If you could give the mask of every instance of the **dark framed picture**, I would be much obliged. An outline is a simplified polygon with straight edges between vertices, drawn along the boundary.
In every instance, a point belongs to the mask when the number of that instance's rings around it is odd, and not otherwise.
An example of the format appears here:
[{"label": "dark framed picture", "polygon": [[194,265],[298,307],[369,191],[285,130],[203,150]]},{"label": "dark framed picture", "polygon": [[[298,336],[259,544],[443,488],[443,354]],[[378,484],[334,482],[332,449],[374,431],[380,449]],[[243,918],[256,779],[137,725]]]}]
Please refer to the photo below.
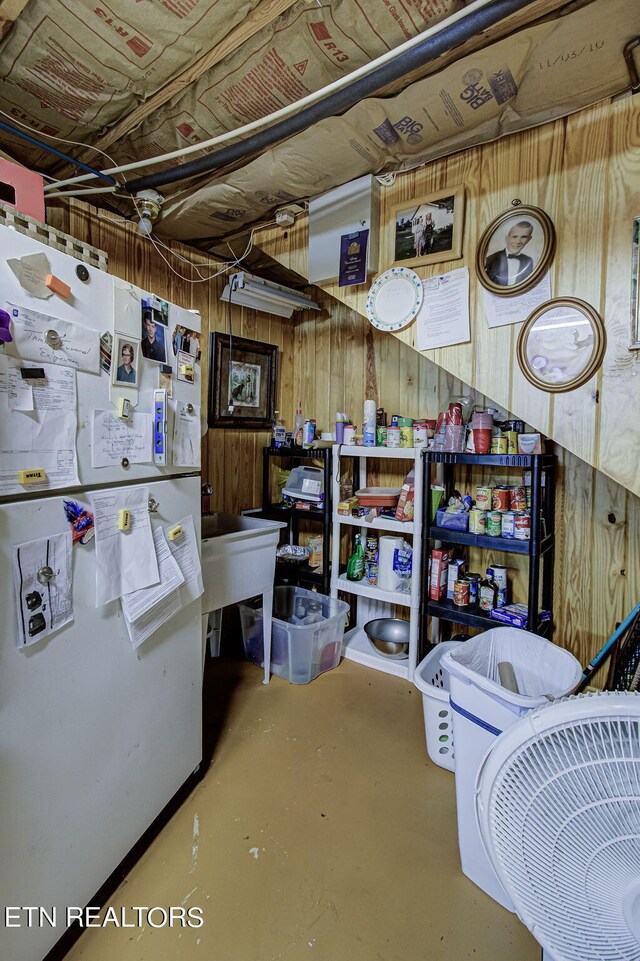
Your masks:
[{"label": "dark framed picture", "polygon": [[208,421],[209,427],[260,430],[271,428],[276,404],[278,346],[215,332],[210,336],[210,363]]},{"label": "dark framed picture", "polygon": [[517,205],[502,213],[488,225],[481,237],[476,256],[476,270],[480,283],[489,291],[499,296],[514,296],[530,289],[538,283],[547,270],[554,256],[556,244],[555,228],[550,218],[542,209],[530,206]]},{"label": "dark framed picture", "polygon": [[566,297],[550,300],[535,309],[521,328],[517,348],[518,361],[523,374],[535,386],[550,393],[559,393],[573,390],[590,380],[602,363],[606,347],[606,331],[601,317],[591,305],[577,298]]},{"label": "dark framed picture", "polygon": [[139,342],[125,335],[116,334],[115,341],[115,352],[112,358],[111,367],[113,385],[138,387],[138,354]]},{"label": "dark framed picture", "polygon": [[462,186],[447,189],[394,205],[391,210],[389,245],[393,258],[393,266],[418,266],[458,259],[462,256],[462,236],[464,212],[464,190]]},{"label": "dark framed picture", "polygon": [[167,361],[166,345],[165,338],[167,329],[158,322],[156,314],[151,308],[142,307],[142,337],[140,346],[142,354],[147,360],[166,365]]},{"label": "dark framed picture", "polygon": [[633,224],[632,263],[631,296],[630,304],[631,334],[629,349],[634,350],[640,350],[640,217],[635,217]]}]

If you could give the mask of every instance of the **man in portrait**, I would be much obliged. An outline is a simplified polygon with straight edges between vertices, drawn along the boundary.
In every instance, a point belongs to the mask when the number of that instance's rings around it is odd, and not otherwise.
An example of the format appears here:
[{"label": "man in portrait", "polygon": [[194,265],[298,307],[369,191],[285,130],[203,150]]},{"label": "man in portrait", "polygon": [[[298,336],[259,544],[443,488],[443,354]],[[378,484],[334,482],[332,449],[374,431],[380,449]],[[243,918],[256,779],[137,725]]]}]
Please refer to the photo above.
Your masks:
[{"label": "man in portrait", "polygon": [[533,234],[533,224],[529,221],[523,220],[513,225],[505,236],[505,248],[489,255],[485,261],[485,271],[492,282],[500,286],[511,286],[520,283],[532,274],[533,268],[533,259],[521,251],[529,243]]},{"label": "man in portrait", "polygon": [[150,310],[143,310],[143,338],[141,342],[141,350],[144,357],[151,360],[166,363],[166,355],[164,342],[162,331],[158,329]]}]

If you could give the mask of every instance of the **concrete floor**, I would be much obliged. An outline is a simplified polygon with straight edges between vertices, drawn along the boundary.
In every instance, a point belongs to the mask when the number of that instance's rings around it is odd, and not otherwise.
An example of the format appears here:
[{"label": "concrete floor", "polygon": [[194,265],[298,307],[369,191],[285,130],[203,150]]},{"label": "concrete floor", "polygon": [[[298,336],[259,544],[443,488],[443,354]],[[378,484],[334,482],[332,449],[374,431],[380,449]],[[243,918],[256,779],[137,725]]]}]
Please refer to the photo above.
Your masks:
[{"label": "concrete floor", "polygon": [[136,906],[202,907],[205,921],[201,928],[98,928],[86,931],[68,955],[68,961],[296,961],[464,961],[539,961],[540,950],[522,924],[467,880],[459,869],[455,816],[454,775],[433,765],[426,754],[421,697],[412,684],[346,661],[308,685],[297,687],[276,678],[264,687],[259,669],[240,660],[218,659],[208,661],[206,731],[213,758],[207,774],[108,902],[119,910]]}]

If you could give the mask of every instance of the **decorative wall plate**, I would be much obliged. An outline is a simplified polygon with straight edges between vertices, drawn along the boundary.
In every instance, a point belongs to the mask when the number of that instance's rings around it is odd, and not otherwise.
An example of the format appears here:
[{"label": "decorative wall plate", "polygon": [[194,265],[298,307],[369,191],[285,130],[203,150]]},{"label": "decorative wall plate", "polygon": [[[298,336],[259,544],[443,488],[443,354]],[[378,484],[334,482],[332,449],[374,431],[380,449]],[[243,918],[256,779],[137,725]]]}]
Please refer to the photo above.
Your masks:
[{"label": "decorative wall plate", "polygon": [[389,331],[399,330],[409,325],[415,318],[422,304],[423,298],[423,288],[421,278],[412,270],[402,266],[391,268],[380,275],[371,286],[366,303],[366,314],[371,324],[380,330]]}]

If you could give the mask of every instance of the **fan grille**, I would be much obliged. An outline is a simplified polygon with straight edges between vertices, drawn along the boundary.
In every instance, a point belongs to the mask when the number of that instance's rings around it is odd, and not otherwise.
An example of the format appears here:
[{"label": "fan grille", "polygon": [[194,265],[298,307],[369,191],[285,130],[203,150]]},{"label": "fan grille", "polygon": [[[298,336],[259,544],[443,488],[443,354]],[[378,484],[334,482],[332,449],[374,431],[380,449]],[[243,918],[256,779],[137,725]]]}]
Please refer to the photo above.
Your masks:
[{"label": "fan grille", "polygon": [[624,920],[622,904],[625,891],[640,876],[640,718],[628,717],[578,720],[552,728],[525,743],[497,776],[491,795],[488,812],[496,857],[522,920],[555,956],[569,961],[640,961],[640,945]]}]

